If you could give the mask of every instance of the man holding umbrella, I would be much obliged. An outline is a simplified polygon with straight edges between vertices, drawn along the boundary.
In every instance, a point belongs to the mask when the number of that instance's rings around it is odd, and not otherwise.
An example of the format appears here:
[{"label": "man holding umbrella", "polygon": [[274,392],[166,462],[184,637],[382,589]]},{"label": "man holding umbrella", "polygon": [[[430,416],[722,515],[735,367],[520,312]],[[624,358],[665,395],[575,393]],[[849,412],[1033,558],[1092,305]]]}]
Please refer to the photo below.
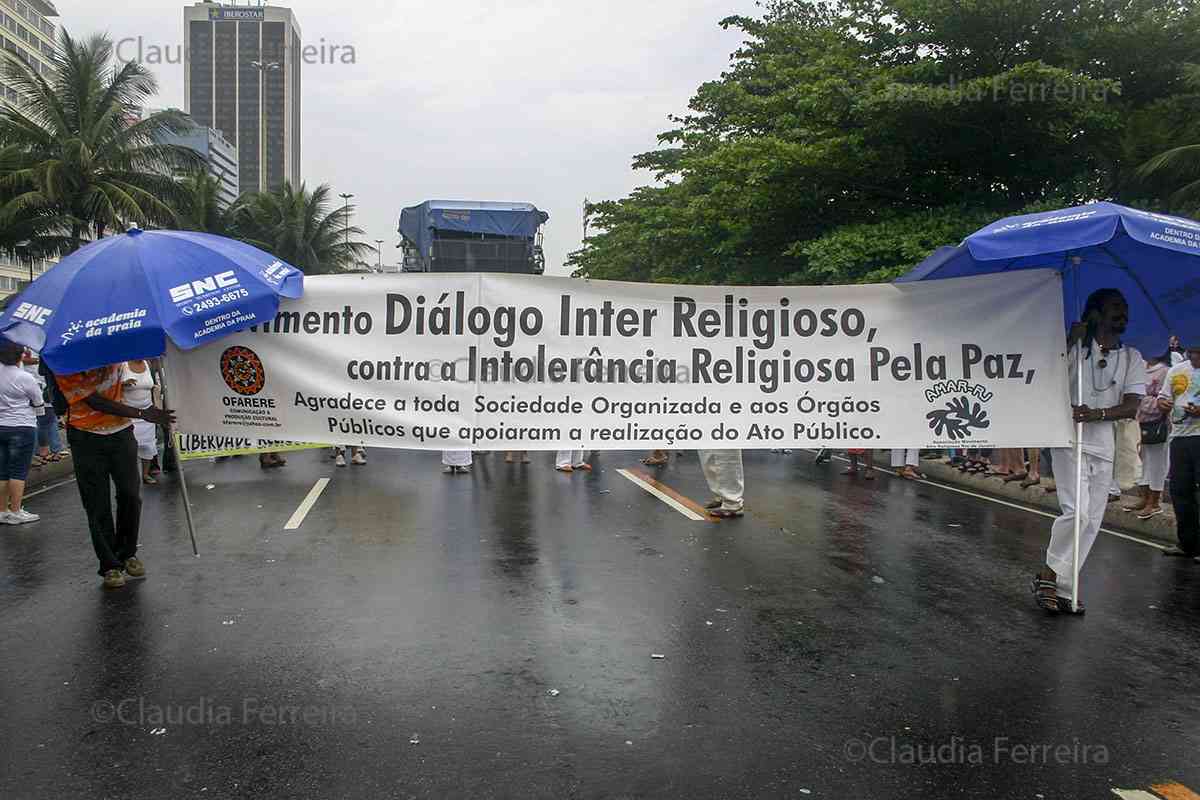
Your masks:
[{"label": "man holding umbrella", "polygon": [[[1116,444],[1115,421],[1134,418],[1145,391],[1145,361],[1135,349],[1122,346],[1120,339],[1129,323],[1129,306],[1123,294],[1115,289],[1099,289],[1090,295],[1083,310],[1083,322],[1073,325],[1069,336],[1071,387],[1083,387],[1072,406],[1075,423],[1083,423],[1081,491],[1076,495],[1074,480],[1058,480],[1058,495],[1063,513],[1054,521],[1045,567],[1034,579],[1033,590],[1039,606],[1050,613],[1071,609],[1070,602],[1076,595],[1072,583],[1075,516],[1080,516],[1079,565],[1083,564],[1098,535],[1108,503],[1108,489],[1112,479]],[[1072,476],[1077,474],[1076,450],[1072,448],[1052,448],[1054,475]]]},{"label": "man holding umbrella", "polygon": [[[74,469],[81,500],[86,513],[92,542],[99,562],[99,572],[107,589],[125,586],[126,578],[145,577],[145,567],[136,556],[141,516],[141,473],[132,420],[139,419],[158,425],[170,425],[175,421],[173,412],[153,407],[140,409],[124,404],[120,365],[110,365],[74,374],[57,376],[57,384],[68,403],[67,432],[74,459]],[[116,515],[114,524],[110,484],[116,488]]]}]

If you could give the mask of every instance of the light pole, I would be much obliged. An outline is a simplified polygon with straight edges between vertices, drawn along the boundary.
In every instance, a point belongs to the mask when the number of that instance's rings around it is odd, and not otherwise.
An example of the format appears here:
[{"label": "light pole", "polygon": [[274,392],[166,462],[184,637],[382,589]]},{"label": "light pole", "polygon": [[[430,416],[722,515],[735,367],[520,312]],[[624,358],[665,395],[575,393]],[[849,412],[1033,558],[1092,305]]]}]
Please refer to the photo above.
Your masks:
[{"label": "light pole", "polygon": [[382,260],[382,245],[384,241],[383,239],[376,240],[378,257],[378,269],[379,273],[383,273]]},{"label": "light pole", "polygon": [[260,72],[260,102],[259,106],[260,126],[260,158],[258,182],[260,192],[265,192],[268,188],[266,178],[267,173],[266,164],[267,156],[266,137],[265,88],[266,75],[268,71],[277,71],[281,69],[280,63],[276,61],[269,62],[251,61],[250,64]]}]

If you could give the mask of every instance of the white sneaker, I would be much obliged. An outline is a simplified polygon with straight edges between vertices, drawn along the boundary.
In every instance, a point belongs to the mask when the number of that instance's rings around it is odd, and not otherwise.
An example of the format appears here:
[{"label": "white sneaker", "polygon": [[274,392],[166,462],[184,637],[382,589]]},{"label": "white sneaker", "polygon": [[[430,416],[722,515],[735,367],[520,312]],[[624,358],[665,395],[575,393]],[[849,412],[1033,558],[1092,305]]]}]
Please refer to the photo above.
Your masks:
[{"label": "white sneaker", "polygon": [[0,511],[0,524],[5,525],[15,525],[20,524],[13,516],[12,512],[6,510],[4,511]]},{"label": "white sneaker", "polygon": [[365,465],[367,462],[365,455],[361,450],[356,450],[352,456],[351,463],[355,465]]},{"label": "white sneaker", "polygon": [[347,463],[343,452],[339,451],[336,456],[335,463],[336,467],[346,467]]},{"label": "white sneaker", "polygon": [[36,522],[40,520],[40,516],[22,509],[16,512],[8,512],[8,524],[16,525]]}]

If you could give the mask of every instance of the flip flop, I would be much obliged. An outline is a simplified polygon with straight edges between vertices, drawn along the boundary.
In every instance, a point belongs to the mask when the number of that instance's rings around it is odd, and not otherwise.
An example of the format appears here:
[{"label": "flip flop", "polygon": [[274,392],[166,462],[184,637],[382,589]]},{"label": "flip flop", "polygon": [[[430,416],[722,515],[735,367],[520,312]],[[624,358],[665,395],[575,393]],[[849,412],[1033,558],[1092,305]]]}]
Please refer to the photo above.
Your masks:
[{"label": "flip flop", "polygon": [[1019,481],[1023,481],[1028,478],[1028,473],[1022,473],[1018,474],[1011,474],[1003,478],[1003,483],[1010,483]]},{"label": "flip flop", "polygon": [[1040,484],[1041,482],[1040,477],[1035,479],[1033,478],[1028,478],[1022,481],[1020,485],[1022,489],[1026,489]]}]

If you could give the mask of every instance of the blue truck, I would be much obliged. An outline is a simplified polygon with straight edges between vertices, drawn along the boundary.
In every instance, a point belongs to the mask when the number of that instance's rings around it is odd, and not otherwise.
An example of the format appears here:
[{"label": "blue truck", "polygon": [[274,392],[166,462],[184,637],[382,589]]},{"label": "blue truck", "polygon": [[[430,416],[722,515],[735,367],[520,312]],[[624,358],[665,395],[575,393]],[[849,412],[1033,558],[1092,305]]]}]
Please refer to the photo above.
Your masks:
[{"label": "blue truck", "polygon": [[430,200],[402,210],[399,224],[404,272],[496,272],[526,274],[544,274],[545,261],[542,243],[542,228],[550,216],[529,203]]}]

